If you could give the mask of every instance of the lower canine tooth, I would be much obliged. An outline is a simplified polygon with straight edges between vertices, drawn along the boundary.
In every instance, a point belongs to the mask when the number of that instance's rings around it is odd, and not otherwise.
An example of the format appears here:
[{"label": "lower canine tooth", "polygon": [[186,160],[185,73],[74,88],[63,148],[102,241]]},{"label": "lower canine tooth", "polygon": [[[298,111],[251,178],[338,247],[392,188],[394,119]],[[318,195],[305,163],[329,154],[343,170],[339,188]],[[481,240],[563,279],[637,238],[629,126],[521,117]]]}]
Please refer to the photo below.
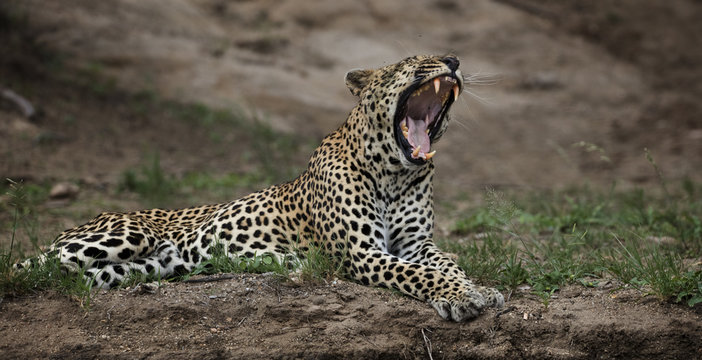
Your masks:
[{"label": "lower canine tooth", "polygon": [[459,93],[459,89],[458,85],[454,85],[452,89],[453,89],[454,102],[456,100],[457,100]]},{"label": "lower canine tooth", "polygon": [[434,151],[425,154],[426,158],[426,160],[429,160],[430,159],[435,155],[436,151],[435,149]]},{"label": "lower canine tooth", "polygon": [[440,80],[439,78],[435,78],[433,81],[434,85],[435,93],[438,93],[440,89]]},{"label": "lower canine tooth", "polygon": [[416,157],[417,157],[421,148],[421,146],[417,146],[412,153],[413,156]]}]

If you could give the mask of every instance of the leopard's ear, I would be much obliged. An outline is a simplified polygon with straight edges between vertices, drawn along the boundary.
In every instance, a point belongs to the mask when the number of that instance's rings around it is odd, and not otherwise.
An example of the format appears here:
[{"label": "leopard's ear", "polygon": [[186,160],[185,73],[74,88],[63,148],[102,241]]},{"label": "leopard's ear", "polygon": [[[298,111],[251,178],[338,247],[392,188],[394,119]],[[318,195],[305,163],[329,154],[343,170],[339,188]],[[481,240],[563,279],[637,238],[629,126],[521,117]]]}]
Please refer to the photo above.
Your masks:
[{"label": "leopard's ear", "polygon": [[368,84],[372,74],[374,73],[374,70],[366,70],[356,69],[350,71],[346,73],[345,78],[345,82],[347,86],[351,93],[355,96],[360,96],[362,91]]}]

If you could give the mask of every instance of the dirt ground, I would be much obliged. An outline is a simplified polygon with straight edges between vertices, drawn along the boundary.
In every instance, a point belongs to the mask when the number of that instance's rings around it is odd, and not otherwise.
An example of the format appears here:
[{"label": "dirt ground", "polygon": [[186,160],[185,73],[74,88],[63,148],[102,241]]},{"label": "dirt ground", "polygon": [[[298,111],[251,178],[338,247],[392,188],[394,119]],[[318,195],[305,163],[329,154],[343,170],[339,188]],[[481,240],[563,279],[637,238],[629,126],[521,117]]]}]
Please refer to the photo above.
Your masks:
[{"label": "dirt ground", "polygon": [[[455,198],[479,199],[485,186],[530,190],[583,184],[657,187],[657,174],[643,155],[648,148],[670,184],[686,178],[702,181],[702,3],[694,0],[675,0],[663,2],[617,1],[448,0],[405,2],[399,0],[350,2],[274,0],[229,2],[214,0],[109,1],[65,0],[61,1],[15,0],[0,3],[5,18],[0,20],[0,90],[6,88],[25,96],[40,112],[27,120],[11,101],[0,100],[0,176],[30,183],[74,182],[81,189],[75,199],[47,201],[36,208],[37,233],[47,242],[60,231],[85,221],[100,212],[132,210],[144,206],[139,198],[114,192],[121,174],[140,165],[146,151],[159,151],[162,165],[168,173],[246,171],[252,167],[245,155],[252,139],[246,132],[204,127],[178,120],[170,109],[140,105],[141,95],[227,108],[242,106],[280,131],[291,134],[305,144],[314,143],[341,123],[355,102],[342,83],[349,69],[380,66],[417,53],[457,53],[465,73],[499,74],[500,82],[490,87],[473,87],[453,109],[454,123],[437,148],[437,215],[440,229],[445,227]],[[0,299],[0,358],[470,358],[693,358],[702,351],[702,311],[664,302],[612,284],[597,289],[566,287],[545,305],[529,293],[513,294],[505,314],[489,311],[474,321],[460,325],[442,321],[428,305],[382,290],[365,288],[342,280],[321,285],[284,283],[265,275],[238,275],[202,282],[168,284],[152,293],[142,288],[95,293],[89,312],[82,309],[76,301],[54,293]],[[289,155],[294,166],[303,167],[312,148],[303,146]],[[579,142],[595,143],[602,151],[588,152]],[[9,231],[3,228],[0,240],[5,248]],[[203,201],[227,201],[202,195]],[[4,209],[0,221],[11,217]]]},{"label": "dirt ground", "polygon": [[516,298],[500,313],[490,310],[474,321],[458,324],[441,320],[429,306],[385,290],[373,289],[344,281],[331,281],[327,284],[299,286],[289,282],[280,283],[273,275],[225,275],[225,280],[196,283],[170,283],[152,293],[142,287],[97,293],[89,312],[81,310],[76,303],[59,295],[45,293],[26,299],[13,299],[2,305],[0,328],[3,338],[0,347],[4,359],[50,358],[92,359],[96,358],[203,359],[237,358],[251,359],[423,359],[431,356],[435,359],[505,359],[538,358],[560,359],[611,358],[678,359],[702,352],[702,312],[642,298],[638,293],[603,289],[565,288],[546,308],[529,294]]}]

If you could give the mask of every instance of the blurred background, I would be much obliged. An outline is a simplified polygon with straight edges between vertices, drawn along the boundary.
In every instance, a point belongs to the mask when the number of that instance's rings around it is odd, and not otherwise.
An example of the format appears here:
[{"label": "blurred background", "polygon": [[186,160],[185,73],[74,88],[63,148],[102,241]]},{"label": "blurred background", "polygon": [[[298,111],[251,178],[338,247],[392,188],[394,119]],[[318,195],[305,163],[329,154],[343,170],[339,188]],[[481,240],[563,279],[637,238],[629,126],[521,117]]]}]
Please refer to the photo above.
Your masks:
[{"label": "blurred background", "polygon": [[79,0],[4,0],[0,10],[0,177],[23,182],[47,214],[41,228],[50,233],[80,223],[101,210],[131,210],[147,206],[182,206],[225,201],[265,185],[290,179],[303,170],[315,145],[343,122],[356,101],[342,81],[348,69],[386,66],[412,54],[458,54],[464,74],[491,75],[499,80],[491,86],[470,85],[454,108],[450,130],[437,147],[437,200],[479,197],[486,187],[501,189],[548,189],[572,186],[658,186],[661,177],[668,182],[702,179],[702,2],[695,0],[646,1],[526,0],[438,0],[416,1],[319,1],[123,0],[101,1]]}]

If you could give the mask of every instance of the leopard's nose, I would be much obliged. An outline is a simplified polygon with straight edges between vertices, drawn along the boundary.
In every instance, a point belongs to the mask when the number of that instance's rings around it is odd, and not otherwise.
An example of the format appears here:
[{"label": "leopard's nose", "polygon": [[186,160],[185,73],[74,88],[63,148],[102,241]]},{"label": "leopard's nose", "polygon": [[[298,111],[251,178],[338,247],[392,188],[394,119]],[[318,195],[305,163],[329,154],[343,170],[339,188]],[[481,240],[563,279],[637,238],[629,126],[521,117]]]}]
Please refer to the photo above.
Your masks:
[{"label": "leopard's nose", "polygon": [[458,68],[460,63],[458,59],[454,56],[445,56],[441,61],[449,67],[452,71],[456,71]]}]

